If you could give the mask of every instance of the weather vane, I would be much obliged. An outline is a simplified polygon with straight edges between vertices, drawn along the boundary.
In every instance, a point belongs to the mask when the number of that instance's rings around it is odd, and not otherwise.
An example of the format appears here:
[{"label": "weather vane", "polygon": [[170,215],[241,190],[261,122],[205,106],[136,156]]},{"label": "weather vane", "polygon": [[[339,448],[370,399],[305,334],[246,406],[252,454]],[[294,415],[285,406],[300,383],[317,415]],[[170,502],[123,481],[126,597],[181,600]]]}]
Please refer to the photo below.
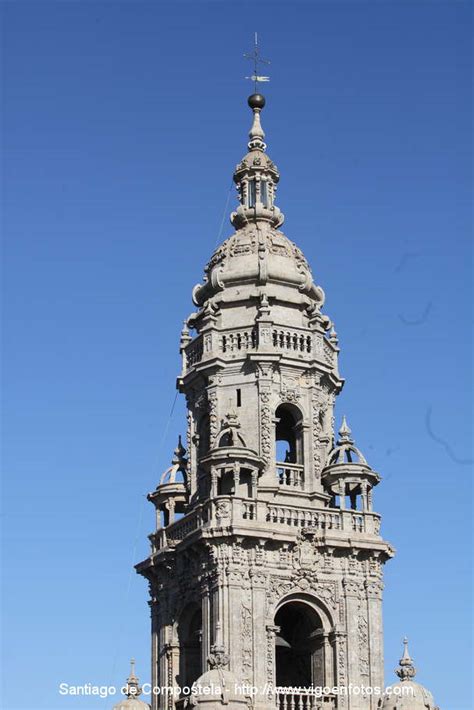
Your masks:
[{"label": "weather vane", "polygon": [[245,79],[248,79],[254,82],[255,88],[255,93],[257,93],[257,87],[259,82],[266,82],[270,81],[270,76],[263,76],[258,74],[258,65],[260,64],[267,65],[271,64],[269,60],[264,59],[260,56],[258,44],[258,36],[255,31],[254,42],[254,51],[251,53],[245,53],[244,57],[254,62],[254,72],[252,76],[246,76]]}]

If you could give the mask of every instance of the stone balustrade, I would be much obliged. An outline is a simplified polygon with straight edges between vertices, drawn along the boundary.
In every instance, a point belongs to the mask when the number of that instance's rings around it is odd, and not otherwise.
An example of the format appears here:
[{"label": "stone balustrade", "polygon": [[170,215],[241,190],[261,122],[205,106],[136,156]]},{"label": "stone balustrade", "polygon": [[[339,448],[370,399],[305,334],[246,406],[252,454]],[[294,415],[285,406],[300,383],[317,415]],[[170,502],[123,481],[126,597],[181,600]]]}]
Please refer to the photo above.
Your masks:
[{"label": "stone balustrade", "polygon": [[312,336],[306,331],[300,331],[295,329],[281,328],[274,328],[272,331],[272,342],[274,347],[280,350],[288,350],[303,353],[312,353],[313,347]]},{"label": "stone balustrade", "polygon": [[322,531],[327,530],[338,530],[342,529],[342,522],[341,511],[328,511],[327,509],[319,510],[310,510],[289,506],[284,506],[273,504],[268,504],[266,516],[266,522],[273,523],[279,525],[286,525],[294,527],[302,527],[314,528]]},{"label": "stone balustrade", "polygon": [[311,528],[321,532],[341,533],[345,535],[358,534],[378,535],[380,530],[380,516],[375,513],[332,508],[318,509],[303,508],[232,496],[219,496],[198,506],[181,519],[164,528],[158,530],[149,537],[155,553],[166,547],[173,547],[198,529],[203,529],[235,526],[244,527],[248,521],[254,524],[260,522],[266,525],[274,525],[283,529]]},{"label": "stone balustrade", "polygon": [[[230,330],[224,332],[210,331],[198,335],[189,342],[185,348],[186,367],[190,368],[208,357],[220,354],[229,355],[256,350],[259,346],[259,338],[258,329],[254,327]],[[315,341],[314,334],[306,329],[302,329],[273,326],[268,332],[269,342],[277,352],[284,352],[300,358],[304,356],[310,358],[316,355],[332,367],[337,364],[337,348],[326,337],[318,336]]]},{"label": "stone balustrade", "polygon": [[302,465],[289,463],[276,462],[276,468],[279,484],[283,486],[287,486],[303,490],[304,486],[304,469]]},{"label": "stone balustrade", "polygon": [[185,350],[186,358],[186,366],[189,368],[198,363],[202,360],[204,351],[203,340],[202,336],[197,336],[187,345]]},{"label": "stone balustrade", "polygon": [[337,352],[336,348],[327,338],[323,337],[322,339],[323,349],[323,356],[326,363],[332,367],[336,365],[337,361]]},{"label": "stone balustrade", "polygon": [[322,695],[317,694],[315,690],[298,688],[292,688],[279,687],[275,688],[276,706],[277,710],[334,710],[336,707],[336,696],[332,694]]},{"label": "stone balustrade", "polygon": [[255,329],[245,329],[247,330],[231,331],[220,336],[219,343],[220,351],[224,353],[230,353],[238,351],[245,351],[255,349],[257,345],[257,334]]}]

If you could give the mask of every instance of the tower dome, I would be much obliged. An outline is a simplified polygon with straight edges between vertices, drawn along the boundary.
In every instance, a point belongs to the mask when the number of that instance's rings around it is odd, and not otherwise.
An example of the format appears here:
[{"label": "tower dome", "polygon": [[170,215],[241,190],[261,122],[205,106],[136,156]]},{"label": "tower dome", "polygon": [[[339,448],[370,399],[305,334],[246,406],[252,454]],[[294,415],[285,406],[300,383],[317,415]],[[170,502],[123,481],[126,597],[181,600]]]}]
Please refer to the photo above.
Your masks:
[{"label": "tower dome", "polygon": [[408,641],[405,637],[403,655],[399,662],[399,668],[394,671],[400,679],[400,681],[387,688],[384,697],[381,701],[380,706],[381,710],[439,710],[431,693],[420,684],[413,680],[416,674],[416,670],[414,666],[408,650]]},{"label": "tower dome", "polygon": [[126,697],[113,706],[113,710],[150,710],[150,705],[147,703],[139,699],[139,695],[142,693],[142,689],[139,683],[139,679],[135,673],[135,662],[133,658],[131,661],[131,667],[130,674],[126,682],[123,692]]},{"label": "tower dome", "polygon": [[329,454],[324,468],[322,472],[322,481],[327,491],[333,496],[339,496],[341,500],[341,506],[344,507],[344,498],[349,495],[352,509],[357,509],[357,498],[361,497],[362,511],[372,511],[372,488],[380,482],[380,476],[368,464],[362,453],[355,445],[351,431],[344,416],[336,444]]},{"label": "tower dome", "polygon": [[284,216],[276,204],[276,191],[280,176],[277,167],[266,153],[265,135],[260,122],[260,114],[265,104],[265,98],[260,94],[252,94],[248,102],[253,112],[253,122],[249,135],[248,152],[236,167],[234,177],[240,203],[230,218],[236,232],[223,242],[214,253],[205,269],[205,281],[194,288],[193,297],[195,305],[202,306],[211,298],[223,292],[221,300],[228,301],[252,295],[256,284],[264,286],[268,295],[299,303],[303,298],[307,306],[319,309],[324,303],[324,293],[321,287],[314,284],[310,267],[301,250],[278,229],[284,222]]}]

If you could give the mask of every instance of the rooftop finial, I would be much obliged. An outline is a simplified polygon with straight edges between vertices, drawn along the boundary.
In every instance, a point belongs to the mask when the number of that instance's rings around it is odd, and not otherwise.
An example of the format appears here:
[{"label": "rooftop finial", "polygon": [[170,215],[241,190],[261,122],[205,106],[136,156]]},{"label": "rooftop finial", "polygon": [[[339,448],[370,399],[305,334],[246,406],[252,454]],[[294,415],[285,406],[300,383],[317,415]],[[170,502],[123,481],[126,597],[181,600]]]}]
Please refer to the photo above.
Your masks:
[{"label": "rooftop finial", "polygon": [[405,637],[403,640],[404,648],[403,655],[399,662],[399,668],[395,670],[396,675],[403,681],[411,680],[416,674],[416,670],[414,666],[413,661],[410,656],[408,649],[408,639]]},{"label": "rooftop finial", "polygon": [[126,685],[124,689],[124,693],[128,698],[137,697],[142,693],[142,689],[139,684],[139,680],[135,673],[135,660],[132,658],[130,662],[131,666],[130,674],[127,680]]},{"label": "rooftop finial", "polygon": [[344,414],[341,426],[339,430],[339,443],[351,443],[352,441],[351,435],[352,433],[347,423],[345,415]]},{"label": "rooftop finial", "polygon": [[185,456],[186,450],[182,443],[182,438],[180,434],[178,437],[178,443],[173,453],[174,453],[172,461],[173,464],[179,464],[185,462]]},{"label": "rooftop finial", "polygon": [[258,36],[255,32],[254,48],[254,52],[244,54],[244,57],[254,62],[254,74],[245,78],[254,81],[254,93],[248,98],[248,103],[254,114],[253,124],[249,134],[250,140],[248,146],[249,150],[258,150],[265,151],[266,147],[264,140],[265,135],[260,122],[260,113],[265,105],[265,99],[263,95],[258,92],[258,83],[267,82],[271,79],[267,76],[258,75],[258,64],[271,64],[268,60],[264,59],[260,56],[258,44]]}]

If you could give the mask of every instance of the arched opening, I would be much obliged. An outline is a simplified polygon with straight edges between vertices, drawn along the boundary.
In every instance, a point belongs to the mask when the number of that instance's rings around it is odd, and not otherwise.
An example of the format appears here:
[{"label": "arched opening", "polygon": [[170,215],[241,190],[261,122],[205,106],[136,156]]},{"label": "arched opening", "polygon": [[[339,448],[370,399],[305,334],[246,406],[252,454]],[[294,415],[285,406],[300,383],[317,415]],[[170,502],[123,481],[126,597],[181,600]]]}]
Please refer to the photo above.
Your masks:
[{"label": "arched opening", "polygon": [[198,426],[198,447],[197,445],[198,453],[198,457],[200,458],[206,455],[210,448],[210,419],[208,414],[204,414],[199,421]]},{"label": "arched opening", "polygon": [[282,404],[277,409],[275,415],[275,437],[276,469],[280,484],[302,488],[303,484],[303,439],[301,423],[302,418],[299,410],[295,406],[288,404]]},{"label": "arched opening", "polygon": [[306,688],[325,685],[324,658],[324,634],[322,620],[316,611],[306,603],[298,601],[293,601],[283,605],[278,611],[275,617],[275,623],[279,630],[276,634],[275,641],[276,683],[277,687],[294,688]]},{"label": "arched opening", "polygon": [[197,680],[202,673],[201,651],[202,641],[202,614],[201,609],[196,606],[192,606],[184,611],[180,618],[178,626],[179,652],[179,685],[183,687],[187,686],[191,687],[193,683]]},{"label": "arched opening", "polygon": [[233,447],[235,444],[234,438],[233,431],[232,429],[229,429],[222,435],[219,441],[219,447]]},{"label": "arched opening", "polygon": [[289,463],[297,463],[297,439],[295,429],[297,422],[295,414],[292,410],[284,405],[280,405],[276,411],[276,457],[278,461]]}]

